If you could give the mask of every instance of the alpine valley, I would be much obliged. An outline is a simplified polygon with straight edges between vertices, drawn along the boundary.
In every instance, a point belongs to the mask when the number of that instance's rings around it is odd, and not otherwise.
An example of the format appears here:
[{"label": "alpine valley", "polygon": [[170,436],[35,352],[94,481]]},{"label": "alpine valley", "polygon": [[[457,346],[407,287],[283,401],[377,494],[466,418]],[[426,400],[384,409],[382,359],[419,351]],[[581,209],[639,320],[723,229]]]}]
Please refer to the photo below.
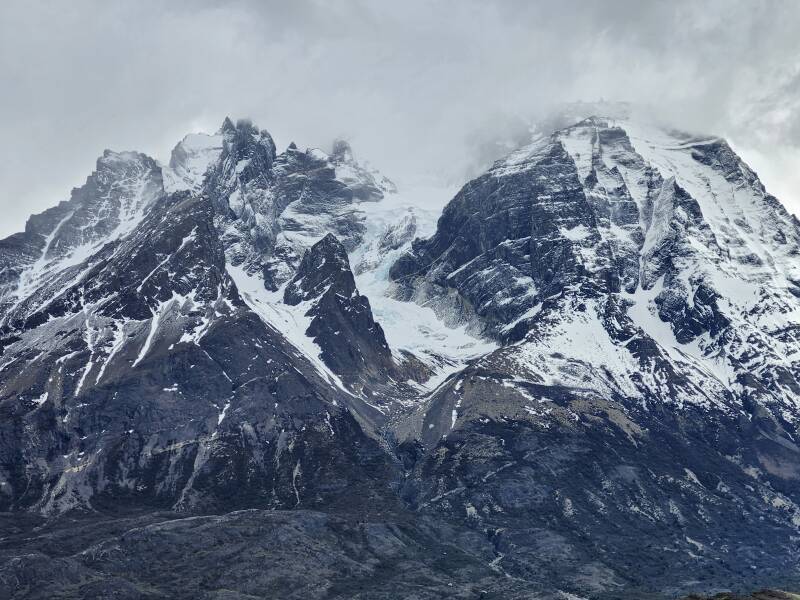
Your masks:
[{"label": "alpine valley", "polygon": [[665,599],[730,590],[744,594],[763,587],[798,589],[800,575],[800,225],[722,138],[680,132],[619,110],[579,114],[573,111],[536,128],[529,141],[455,192],[401,188],[356,160],[347,142],[335,142],[330,153],[291,145],[279,153],[270,134],[247,121],[225,120],[216,135],[189,134],[174,148],[168,166],[140,153],[104,151],[90,177],[63,202],[29,219],[24,230],[0,243],[0,598],[384,599],[417,598]]}]

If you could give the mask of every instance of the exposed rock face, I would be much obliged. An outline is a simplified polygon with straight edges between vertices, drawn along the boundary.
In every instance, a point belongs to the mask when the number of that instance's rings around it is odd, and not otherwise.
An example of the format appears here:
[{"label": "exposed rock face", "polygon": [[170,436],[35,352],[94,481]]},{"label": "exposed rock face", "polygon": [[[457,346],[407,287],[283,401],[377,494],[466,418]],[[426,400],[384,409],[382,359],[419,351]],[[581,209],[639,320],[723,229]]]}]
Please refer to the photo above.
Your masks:
[{"label": "exposed rock face", "polygon": [[230,227],[225,230],[228,244],[245,245],[258,253],[270,251],[274,246],[278,230],[276,222],[279,215],[286,206],[287,200],[272,193],[271,187],[275,179],[272,168],[276,157],[275,143],[266,131],[260,131],[247,121],[239,121],[235,127],[230,119],[226,119],[220,131],[224,141],[219,159],[208,168],[204,185],[213,201],[221,222],[230,223]]},{"label": "exposed rock face", "polygon": [[[415,460],[405,493],[423,511],[458,512],[477,529],[494,532],[500,564],[511,576],[556,581],[568,563],[579,594],[600,595],[617,584],[680,594],[693,576],[670,580],[677,573],[704,572],[745,589],[753,579],[718,564],[754,564],[776,581],[799,558],[792,545],[797,533],[800,450],[796,444],[798,363],[783,364],[797,343],[795,287],[800,230],[796,220],[770,198],[754,175],[721,140],[669,134],[593,118],[538,140],[494,165],[490,172],[467,184],[446,208],[433,238],[416,241],[390,270],[400,296],[433,305],[504,341],[506,346],[479,359],[434,392],[412,417],[394,425]],[[686,562],[662,573],[664,548],[673,548]],[[744,507],[760,516],[730,521]],[[593,541],[591,554],[583,554],[587,534]],[[761,546],[771,548],[763,560],[755,560]],[[538,560],[544,548],[558,560]]]},{"label": "exposed rock face", "polygon": [[216,136],[188,135],[172,153],[169,190],[186,189],[207,193],[213,200],[217,214],[216,224],[222,235],[229,262],[235,266],[241,265],[250,274],[258,272],[272,292],[291,278],[305,250],[329,232],[334,233],[350,251],[363,240],[364,216],[357,208],[358,202],[379,200],[395,188],[390,181],[364,169],[354,159],[348,144],[339,141],[330,156],[317,149],[300,150],[292,143],[284,153],[278,154],[271,136],[246,121],[233,122],[227,118]]},{"label": "exposed rock face", "polygon": [[306,313],[311,319],[307,333],[321,347],[321,359],[349,385],[357,384],[358,391],[369,381],[384,382],[397,371],[382,329],[374,320],[368,298],[358,293],[344,246],[332,234],[328,234],[305,253],[295,276],[285,289],[284,300],[287,304],[308,306]]},{"label": "exposed rock face", "polygon": [[0,399],[2,446],[2,501],[5,509],[33,508],[48,513],[84,506],[152,505],[180,509],[216,509],[255,505],[293,507],[339,493],[342,482],[354,485],[348,473],[362,458],[344,459],[344,454],[376,451],[337,396],[279,334],[248,310],[226,272],[224,251],[213,224],[214,213],[210,201],[180,193],[159,200],[141,224],[125,240],[106,246],[81,268],[86,275],[63,290],[54,300],[30,313],[3,356],[3,384]]},{"label": "exposed rock face", "polygon": [[128,235],[143,219],[148,208],[163,192],[161,171],[154,160],[142,154],[131,152],[118,153],[107,150],[98,160],[96,169],[81,188],[74,189],[69,200],[30,218],[23,233],[13,235],[0,243],[0,326],[19,314],[19,304],[29,301],[41,285],[70,267],[78,265],[103,245]]},{"label": "exposed rock face", "polygon": [[800,227],[725,142],[637,124],[630,120],[593,117],[540,136],[464,186],[443,211],[430,238],[411,239],[434,228],[421,203],[402,206],[387,179],[357,163],[348,144],[337,141],[331,154],[291,146],[279,154],[271,135],[248,122],[226,120],[216,135],[188,135],[174,150],[168,167],[138,153],[105,153],[85,185],[60,205],[30,219],[25,231],[0,242],[0,511],[0,585],[23,597],[300,597],[671,598],[723,589],[790,588],[800,582],[800,449],[797,445],[800,389]]},{"label": "exposed rock face", "polygon": [[[571,160],[560,143],[551,143],[538,149],[532,171],[510,169],[506,172],[492,172],[466,185],[446,208],[440,220],[437,232],[430,240],[415,242],[412,252],[398,260],[390,272],[392,278],[405,284],[420,285],[419,278],[431,289],[424,290],[427,295],[446,296],[448,288],[457,290],[467,319],[475,313],[489,332],[498,335],[533,308],[538,299],[550,296],[570,285],[586,284],[586,294],[594,296],[599,290],[615,285],[602,273],[589,278],[575,248],[573,237],[591,235],[596,223]],[[561,231],[575,233],[563,235]]]}]

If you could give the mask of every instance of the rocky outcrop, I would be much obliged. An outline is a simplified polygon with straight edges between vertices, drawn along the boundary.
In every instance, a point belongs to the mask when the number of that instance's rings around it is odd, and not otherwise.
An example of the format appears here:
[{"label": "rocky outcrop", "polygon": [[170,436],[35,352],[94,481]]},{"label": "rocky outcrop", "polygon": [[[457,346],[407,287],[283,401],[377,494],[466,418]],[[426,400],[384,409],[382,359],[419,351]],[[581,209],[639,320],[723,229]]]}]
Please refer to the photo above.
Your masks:
[{"label": "rocky outcrop", "polygon": [[[541,300],[570,289],[590,297],[619,289],[618,277],[608,268],[591,268],[608,261],[612,251],[597,232],[597,220],[589,204],[575,165],[560,142],[554,141],[534,148],[520,165],[499,164],[489,173],[466,185],[446,208],[439,222],[436,234],[428,240],[415,241],[410,252],[395,263],[389,274],[411,298],[420,289],[425,296],[447,297],[449,289],[458,291],[466,322],[476,315],[485,334],[505,338],[511,331],[518,337],[520,329],[516,327]],[[584,259],[582,248],[589,246],[595,254],[590,265]]]},{"label": "rocky outcrop", "polygon": [[321,348],[321,359],[348,385],[359,393],[377,384],[386,384],[391,378],[400,378],[400,371],[395,363],[381,326],[374,320],[368,298],[358,293],[345,248],[334,235],[328,234],[305,253],[295,276],[287,285],[284,292],[284,302],[293,306],[301,305],[310,322],[306,333]]}]

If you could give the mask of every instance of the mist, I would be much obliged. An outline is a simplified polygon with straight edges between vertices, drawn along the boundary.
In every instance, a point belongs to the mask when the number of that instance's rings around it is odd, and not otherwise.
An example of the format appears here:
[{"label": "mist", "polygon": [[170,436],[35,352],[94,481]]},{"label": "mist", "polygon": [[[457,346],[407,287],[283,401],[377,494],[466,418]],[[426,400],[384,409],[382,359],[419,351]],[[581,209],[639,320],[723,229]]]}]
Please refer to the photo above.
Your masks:
[{"label": "mist", "polygon": [[486,2],[463,0],[448,2],[182,2],[6,2],[0,4],[0,129],[4,137],[0,152],[0,237],[22,229],[27,216],[68,198],[70,189],[83,183],[103,149],[140,150],[166,162],[172,147],[188,132],[216,130],[225,116],[248,117],[272,134],[280,150],[290,143],[327,148],[336,136],[350,140],[356,155],[398,182],[462,183],[500,153],[524,141],[529,125],[559,103],[580,100],[628,101],[644,107],[683,129],[724,136],[757,171],[767,187],[795,213],[800,212],[800,52],[796,26],[800,19],[800,3],[789,1],[636,2],[632,1]]}]

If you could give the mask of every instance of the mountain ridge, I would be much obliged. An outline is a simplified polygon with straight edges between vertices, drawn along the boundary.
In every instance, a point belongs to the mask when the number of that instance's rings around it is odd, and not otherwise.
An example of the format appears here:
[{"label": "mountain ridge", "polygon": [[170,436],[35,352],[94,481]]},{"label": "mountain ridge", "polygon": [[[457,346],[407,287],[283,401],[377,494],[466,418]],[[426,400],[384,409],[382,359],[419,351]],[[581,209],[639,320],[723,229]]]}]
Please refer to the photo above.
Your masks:
[{"label": "mountain ridge", "polygon": [[[433,224],[434,209],[357,163],[348,144],[338,141],[331,154],[291,146],[279,154],[270,135],[249,122],[226,119],[215,136],[189,135],[175,147],[168,167],[137,153],[104,153],[95,172],[68,202],[30,219],[25,232],[0,241],[0,502],[3,510],[40,512],[63,524],[61,515],[152,510],[198,515],[236,510],[280,510],[301,529],[316,523],[304,510],[355,520],[360,512],[390,530],[418,521],[402,538],[409,560],[434,538],[460,556],[454,565],[441,564],[424,575],[431,589],[454,585],[468,598],[479,581],[496,597],[507,597],[514,585],[541,596],[670,597],[735,583],[737,589],[799,580],[796,545],[800,526],[800,448],[796,445],[799,383],[800,226],[723,140],[668,131],[620,117],[589,117],[535,138],[462,187]],[[131,582],[129,568],[72,558],[91,570],[91,579],[122,591]],[[26,567],[11,550],[6,572],[18,578]],[[326,572],[304,562],[312,581],[324,581]],[[350,525],[335,525],[337,530],[352,543]],[[449,579],[459,560],[467,575]],[[209,520],[209,533],[228,521]]]}]

